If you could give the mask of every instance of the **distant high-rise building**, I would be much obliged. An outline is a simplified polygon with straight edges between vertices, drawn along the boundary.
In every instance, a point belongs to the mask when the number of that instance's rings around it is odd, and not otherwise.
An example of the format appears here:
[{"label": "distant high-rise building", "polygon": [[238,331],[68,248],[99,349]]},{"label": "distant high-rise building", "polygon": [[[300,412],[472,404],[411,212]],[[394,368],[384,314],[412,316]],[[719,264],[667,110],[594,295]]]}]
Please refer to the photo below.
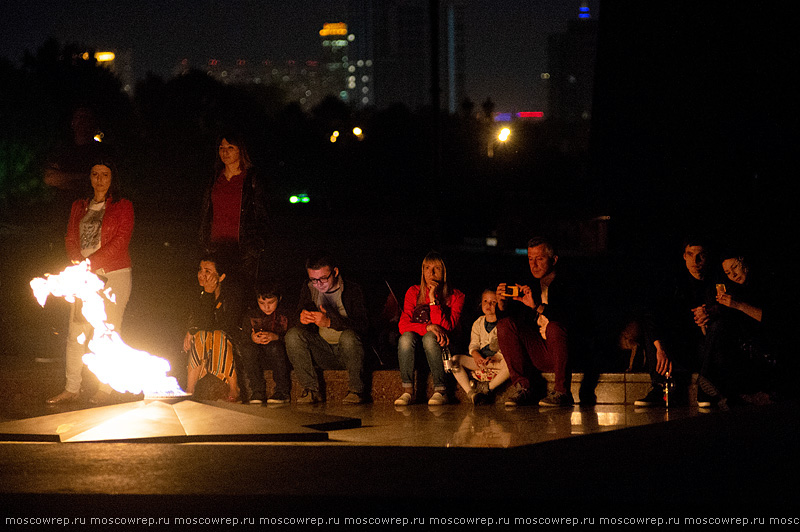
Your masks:
[{"label": "distant high-rise building", "polygon": [[588,121],[591,117],[597,34],[597,24],[590,16],[588,3],[582,2],[577,20],[570,21],[566,32],[551,35],[548,41],[548,81],[549,85],[548,104],[548,117],[564,122]]},{"label": "distant high-rise building", "polygon": [[454,113],[464,94],[464,63],[463,0],[441,0],[438,13],[436,56],[433,55],[431,16],[428,0],[348,0],[348,16],[353,22],[352,33],[364,56],[372,61],[372,75],[365,74],[372,86],[359,89],[375,96],[370,103],[384,107],[400,102],[413,109],[430,105],[432,101],[432,61],[435,56],[438,63],[439,106]]},{"label": "distant high-rise building", "polygon": [[347,73],[350,66],[349,48],[347,44],[354,39],[353,35],[348,33],[348,25],[342,21],[333,23],[325,23],[319,33],[322,49],[322,62],[325,72],[322,82],[323,90],[330,94],[334,94],[347,103],[350,99],[350,95],[347,90]]},{"label": "distant high-rise building", "polygon": [[374,19],[375,13],[373,0],[349,0],[348,5],[348,22],[349,34],[354,37],[349,43],[349,63],[346,81],[349,101],[357,107],[366,107],[376,105],[376,96],[374,78]]}]

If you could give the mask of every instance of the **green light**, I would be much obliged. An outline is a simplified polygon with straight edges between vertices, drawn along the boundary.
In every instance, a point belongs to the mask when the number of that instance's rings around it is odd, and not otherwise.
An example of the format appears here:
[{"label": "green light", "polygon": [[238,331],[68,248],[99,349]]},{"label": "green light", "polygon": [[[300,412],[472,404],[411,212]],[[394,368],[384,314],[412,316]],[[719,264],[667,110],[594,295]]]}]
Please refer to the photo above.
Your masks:
[{"label": "green light", "polygon": [[309,203],[310,199],[308,195],[306,194],[296,194],[298,195],[294,195],[289,198],[290,203],[294,204],[301,203]]}]

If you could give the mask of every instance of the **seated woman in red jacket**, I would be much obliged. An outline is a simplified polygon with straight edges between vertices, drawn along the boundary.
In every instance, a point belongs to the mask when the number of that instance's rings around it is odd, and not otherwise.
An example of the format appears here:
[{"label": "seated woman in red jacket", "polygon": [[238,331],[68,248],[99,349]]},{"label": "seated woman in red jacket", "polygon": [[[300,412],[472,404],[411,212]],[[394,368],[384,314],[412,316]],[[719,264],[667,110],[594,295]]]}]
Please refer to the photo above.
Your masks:
[{"label": "seated woman in red jacket", "polygon": [[427,404],[436,405],[446,404],[449,400],[446,393],[445,372],[442,360],[442,348],[449,345],[451,334],[458,324],[465,300],[464,294],[448,285],[445,264],[441,255],[433,251],[423,259],[421,280],[420,284],[410,287],[405,296],[402,314],[399,321],[399,330],[401,336],[398,342],[398,356],[404,393],[394,402],[399,406],[409,405],[414,399],[414,365],[417,346],[421,343],[434,383],[434,392]]},{"label": "seated woman in red jacket", "polygon": [[[106,302],[107,322],[113,325],[116,331],[120,332],[124,313],[131,291],[131,262],[128,249],[134,226],[134,212],[131,202],[120,197],[115,163],[103,158],[91,167],[90,176],[93,193],[90,198],[76,200],[72,206],[65,242],[68,258],[76,263],[89,258],[92,271],[106,280],[106,287],[110,288],[115,297],[115,302]],[[47,400],[48,405],[75,401],[80,393],[83,362],[82,357],[86,350],[84,345],[78,343],[78,337],[83,334],[90,339],[93,329],[82,317],[77,306],[72,304],[66,352],[66,384],[63,392]],[[94,404],[109,402],[111,389],[107,384],[102,384],[97,392],[89,401]]]}]

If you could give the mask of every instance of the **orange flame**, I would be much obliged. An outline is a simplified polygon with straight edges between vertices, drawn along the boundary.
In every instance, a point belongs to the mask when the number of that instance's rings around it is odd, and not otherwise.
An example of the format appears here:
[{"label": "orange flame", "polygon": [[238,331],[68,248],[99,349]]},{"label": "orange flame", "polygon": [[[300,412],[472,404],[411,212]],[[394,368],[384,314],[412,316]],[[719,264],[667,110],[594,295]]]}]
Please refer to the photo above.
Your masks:
[{"label": "orange flame", "polygon": [[68,302],[82,301],[81,312],[95,331],[87,344],[84,336],[78,341],[85,344],[89,351],[83,357],[83,361],[102,383],[106,383],[119,392],[143,393],[152,396],[178,396],[187,395],[179,386],[175,378],[167,376],[170,366],[167,360],[130,347],[124,342],[111,324],[106,322],[105,300],[114,302],[114,295],[99,277],[90,271],[89,259],[79,264],[70,266],[58,275],[47,274],[42,278],[34,278],[30,284],[39,305],[44,306],[48,296],[64,297]]}]

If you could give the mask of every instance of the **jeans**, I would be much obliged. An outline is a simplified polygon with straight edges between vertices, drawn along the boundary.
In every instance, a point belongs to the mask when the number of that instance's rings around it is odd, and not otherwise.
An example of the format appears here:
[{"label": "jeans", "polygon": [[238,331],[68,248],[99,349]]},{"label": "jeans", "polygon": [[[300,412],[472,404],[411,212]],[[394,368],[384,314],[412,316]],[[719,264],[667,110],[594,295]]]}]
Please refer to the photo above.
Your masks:
[{"label": "jeans", "polygon": [[430,370],[435,390],[440,391],[446,389],[445,372],[442,360],[442,350],[437,341],[434,333],[429,332],[422,336],[414,332],[409,331],[402,334],[398,342],[398,356],[402,382],[404,388],[413,387],[415,359],[418,344],[421,342]]},{"label": "jeans", "polygon": [[284,341],[276,340],[264,345],[246,341],[240,350],[243,373],[246,379],[251,398],[257,398],[261,396],[266,396],[266,383],[264,377],[264,369],[271,369],[276,386],[275,393],[289,395],[291,390],[290,367],[286,352]]},{"label": "jeans", "polygon": [[302,326],[290,328],[285,337],[286,350],[298,380],[305,389],[319,392],[319,384],[314,367],[315,363],[319,368],[336,370],[347,369],[349,376],[349,391],[359,394],[364,394],[365,385],[363,376],[364,368],[364,350],[361,339],[358,334],[349,329],[342,331],[338,344],[328,344],[319,334],[316,330]]}]

